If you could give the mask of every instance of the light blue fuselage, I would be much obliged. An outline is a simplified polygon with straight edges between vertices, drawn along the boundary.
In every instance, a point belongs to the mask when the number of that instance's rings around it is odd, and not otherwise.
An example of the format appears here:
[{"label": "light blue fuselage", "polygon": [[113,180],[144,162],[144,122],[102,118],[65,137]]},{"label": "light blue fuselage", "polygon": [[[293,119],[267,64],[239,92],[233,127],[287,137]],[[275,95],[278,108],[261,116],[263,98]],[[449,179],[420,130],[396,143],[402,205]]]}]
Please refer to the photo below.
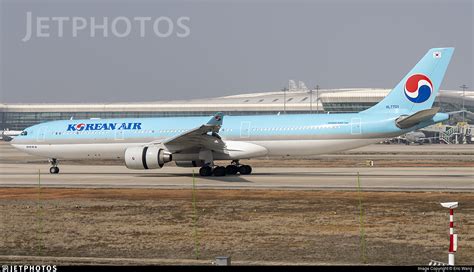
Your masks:
[{"label": "light blue fuselage", "polygon": [[[266,155],[270,156],[287,155],[291,156],[324,154],[363,146],[390,137],[394,137],[419,128],[449,119],[447,114],[439,113],[430,120],[408,129],[399,129],[394,121],[401,115],[357,113],[358,114],[299,114],[275,115],[226,116],[219,134],[224,141],[241,141],[253,143],[265,147],[268,151]],[[171,117],[167,118],[136,118],[114,119],[70,120],[48,122],[30,127],[26,129],[26,135],[19,136],[11,143],[16,147],[26,152],[51,158],[66,159],[123,159],[123,155],[127,147],[145,144],[173,137],[199,126],[207,121],[210,117]],[[195,150],[190,153],[183,153],[176,158],[185,160],[198,158]],[[72,130],[71,125],[85,124],[82,130]],[[219,160],[219,153],[215,156]],[[235,159],[225,157],[221,159]]]}]

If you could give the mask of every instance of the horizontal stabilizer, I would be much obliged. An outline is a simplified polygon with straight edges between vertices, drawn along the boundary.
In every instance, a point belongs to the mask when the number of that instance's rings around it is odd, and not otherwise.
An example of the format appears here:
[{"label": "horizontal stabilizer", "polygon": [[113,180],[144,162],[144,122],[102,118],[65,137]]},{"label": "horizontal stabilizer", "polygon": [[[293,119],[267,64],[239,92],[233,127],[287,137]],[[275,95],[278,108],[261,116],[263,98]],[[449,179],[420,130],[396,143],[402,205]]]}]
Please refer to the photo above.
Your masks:
[{"label": "horizontal stabilizer", "polygon": [[396,120],[396,124],[399,128],[403,129],[412,127],[422,122],[423,121],[431,119],[432,117],[436,115],[440,108],[438,107],[428,109],[419,111],[412,115],[408,116],[402,116]]}]

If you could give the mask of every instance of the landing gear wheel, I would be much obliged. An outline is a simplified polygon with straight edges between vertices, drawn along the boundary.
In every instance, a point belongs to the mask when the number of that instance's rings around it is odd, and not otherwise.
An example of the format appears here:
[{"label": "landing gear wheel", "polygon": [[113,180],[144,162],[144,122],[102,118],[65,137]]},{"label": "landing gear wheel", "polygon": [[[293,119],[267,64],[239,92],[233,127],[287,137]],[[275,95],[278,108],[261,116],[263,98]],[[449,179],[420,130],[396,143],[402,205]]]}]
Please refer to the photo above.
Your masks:
[{"label": "landing gear wheel", "polygon": [[251,174],[252,170],[252,168],[248,165],[242,165],[239,167],[239,171],[241,175],[247,175]]},{"label": "landing gear wheel", "polygon": [[229,175],[236,175],[238,173],[239,169],[239,167],[235,165],[229,165],[224,169],[226,170],[226,174]]},{"label": "landing gear wheel", "polygon": [[211,176],[213,171],[212,172],[212,168],[209,166],[204,166],[200,168],[199,172],[200,176]]},{"label": "landing gear wheel", "polygon": [[226,168],[221,166],[218,166],[214,168],[213,173],[214,176],[225,176],[226,174]]},{"label": "landing gear wheel", "polygon": [[49,171],[50,171],[51,174],[58,174],[59,172],[59,168],[56,166],[52,166],[54,167],[51,167]]},{"label": "landing gear wheel", "polygon": [[52,166],[49,171],[50,171],[50,174],[58,174],[59,172],[59,168],[57,167],[58,163],[57,159],[55,158],[51,158],[48,160],[49,162]]}]

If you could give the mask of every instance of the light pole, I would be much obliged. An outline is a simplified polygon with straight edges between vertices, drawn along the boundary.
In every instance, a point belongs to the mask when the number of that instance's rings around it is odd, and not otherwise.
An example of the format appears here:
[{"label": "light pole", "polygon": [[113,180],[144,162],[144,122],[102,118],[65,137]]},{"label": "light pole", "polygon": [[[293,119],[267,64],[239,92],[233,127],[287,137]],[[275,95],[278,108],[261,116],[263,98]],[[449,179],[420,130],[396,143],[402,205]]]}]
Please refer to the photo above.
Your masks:
[{"label": "light pole", "polygon": [[284,94],[284,102],[283,100],[284,104],[284,114],[286,114],[286,93],[287,89],[285,86],[282,90]]},{"label": "light pole", "polygon": [[319,85],[316,85],[316,111],[318,114],[319,110],[319,101],[318,103],[319,97]]},{"label": "light pole", "polygon": [[459,87],[463,90],[462,106],[462,108],[463,124],[465,121],[465,91],[468,87],[468,86],[464,84]]}]

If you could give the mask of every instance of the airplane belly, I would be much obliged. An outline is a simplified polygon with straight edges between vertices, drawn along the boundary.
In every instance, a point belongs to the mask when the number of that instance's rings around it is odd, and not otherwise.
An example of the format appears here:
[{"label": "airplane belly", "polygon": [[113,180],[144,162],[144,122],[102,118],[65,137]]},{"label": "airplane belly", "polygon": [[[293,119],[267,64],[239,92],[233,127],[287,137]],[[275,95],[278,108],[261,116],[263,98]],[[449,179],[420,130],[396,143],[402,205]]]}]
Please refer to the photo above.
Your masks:
[{"label": "airplane belly", "polygon": [[[376,139],[336,139],[332,140],[328,139],[320,140],[273,140],[241,142],[239,141],[229,141],[230,152],[223,153],[219,152],[214,153],[215,159],[242,159],[255,157],[272,156],[299,156],[324,154],[342,151],[352,149],[379,142],[384,138]],[[92,143],[88,144],[39,144],[33,145],[13,144],[14,147],[28,154],[49,158],[79,160],[98,160],[102,159],[117,160],[123,160],[126,148],[133,146],[142,145],[145,143]],[[178,160],[194,160],[198,159],[198,153],[194,154],[178,154],[173,156]]]},{"label": "airplane belly", "polygon": [[19,145],[12,145],[16,148],[26,153],[37,156],[60,159],[83,160],[115,159],[123,159],[126,148],[133,145],[138,145],[140,144],[120,143],[102,143],[98,144],[51,144]]},{"label": "airplane belly", "polygon": [[368,145],[382,141],[385,138],[380,138],[378,139],[336,139],[332,140],[328,139],[322,140],[292,140],[264,141],[252,142],[258,145],[265,147],[268,151],[268,156],[297,156],[314,155],[325,154],[348,150]]}]

